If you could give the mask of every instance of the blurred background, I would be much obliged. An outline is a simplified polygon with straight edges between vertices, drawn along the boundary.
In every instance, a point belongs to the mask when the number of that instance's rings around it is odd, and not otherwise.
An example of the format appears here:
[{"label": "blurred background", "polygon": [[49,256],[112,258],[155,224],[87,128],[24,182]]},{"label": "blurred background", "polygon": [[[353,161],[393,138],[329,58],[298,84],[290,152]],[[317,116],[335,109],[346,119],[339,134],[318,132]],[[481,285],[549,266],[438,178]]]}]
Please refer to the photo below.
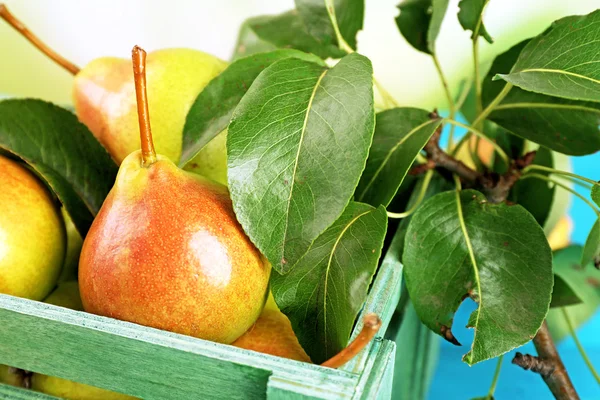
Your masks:
[{"label": "blurred background", "polygon": [[[132,46],[137,43],[148,51],[172,47],[189,47],[202,50],[228,60],[233,53],[240,24],[248,17],[264,14],[274,14],[293,8],[293,0],[227,0],[213,1],[173,0],[169,1],[65,0],[6,0],[6,5],[52,48],[81,67],[100,56],[129,57]],[[366,0],[365,27],[358,37],[358,51],[372,59],[376,77],[403,106],[445,109],[445,100],[431,58],[412,49],[400,35],[394,21],[399,0]],[[34,97],[66,105],[71,103],[72,76],[40,53],[4,23],[0,23],[0,94],[22,97]],[[480,40],[482,62],[490,59],[521,40],[539,34],[553,21],[563,16],[588,13],[600,7],[600,0],[490,0],[485,17],[486,27],[496,42],[492,45]],[[486,395],[497,363],[495,359],[469,368],[460,358],[468,350],[442,342],[428,398],[465,399]],[[454,93],[458,91],[461,80],[472,74],[470,33],[463,31],[457,20],[458,0],[451,0],[437,44],[438,56]],[[538,376],[510,364],[514,351],[505,356],[495,398],[551,398],[549,391]],[[582,399],[600,399],[600,388],[585,365],[571,337],[560,341],[559,350]],[[578,199],[571,199],[568,208],[571,224],[571,241],[582,245],[595,219],[593,212]],[[578,335],[596,368],[600,368],[600,313],[593,317],[579,328]],[[600,154],[570,159],[571,168],[575,173],[594,179],[599,179]],[[475,305],[465,302],[457,315],[454,332],[460,342],[471,343],[473,332],[462,329]],[[518,351],[535,353],[532,345],[528,345]],[[403,353],[401,344],[397,351]]]}]

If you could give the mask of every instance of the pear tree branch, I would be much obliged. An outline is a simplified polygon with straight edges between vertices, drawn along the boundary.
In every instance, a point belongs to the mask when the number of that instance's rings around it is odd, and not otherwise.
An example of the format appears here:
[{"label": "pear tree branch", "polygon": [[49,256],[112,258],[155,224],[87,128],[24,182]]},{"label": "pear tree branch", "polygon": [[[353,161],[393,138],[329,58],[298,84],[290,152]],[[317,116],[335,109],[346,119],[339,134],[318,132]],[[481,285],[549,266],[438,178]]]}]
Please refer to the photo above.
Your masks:
[{"label": "pear tree branch", "polygon": [[[473,169],[443,150],[439,144],[442,129],[441,125],[432,136],[423,149],[425,151],[428,161],[426,164],[418,165],[411,170],[411,174],[417,173],[435,167],[442,168],[460,177],[466,186],[481,190],[491,203],[499,203],[506,200],[511,189],[517,181],[521,178],[523,170],[533,162],[536,152],[530,152],[517,159],[510,161],[507,171],[502,175],[489,171],[481,172]],[[431,118],[439,118],[438,113],[435,111],[431,113]]]},{"label": "pear tree branch", "polygon": [[534,338],[533,343],[539,356],[517,353],[511,362],[523,368],[539,374],[557,400],[578,400],[579,397],[572,383],[565,367],[557,351],[554,343],[550,335],[547,324],[545,320],[542,326]]}]

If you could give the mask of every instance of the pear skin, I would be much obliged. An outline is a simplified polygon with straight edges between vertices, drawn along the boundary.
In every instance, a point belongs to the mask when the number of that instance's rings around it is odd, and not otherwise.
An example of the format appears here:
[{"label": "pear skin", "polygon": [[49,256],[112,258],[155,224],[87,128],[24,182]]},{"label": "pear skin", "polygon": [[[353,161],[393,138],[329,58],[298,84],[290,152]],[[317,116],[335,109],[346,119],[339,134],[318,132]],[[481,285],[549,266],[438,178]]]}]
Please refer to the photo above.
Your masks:
[{"label": "pear skin", "polygon": [[80,253],[82,248],[83,240],[80,234],[76,228],[72,220],[63,207],[62,212],[66,230],[66,254],[62,270],[58,282],[65,282],[77,280],[77,271]]},{"label": "pear skin", "polygon": [[254,325],[245,333],[232,344],[234,346],[280,357],[311,363],[311,359],[301,346],[293,330],[289,319],[279,309],[270,293],[269,297],[262,313]]},{"label": "pear skin", "polygon": [[204,146],[201,150],[184,168],[185,170],[196,173],[226,186],[228,185],[227,178],[227,154],[226,150],[227,128],[216,136]]},{"label": "pear skin", "polygon": [[4,365],[0,364],[0,383],[6,384],[18,387],[23,387],[25,386],[23,374],[18,370],[14,368]]},{"label": "pear skin", "polygon": [[222,343],[231,343],[251,327],[261,313],[266,297],[271,267],[247,237],[236,219],[226,187],[194,174],[181,170],[167,158],[159,155],[153,164],[143,168],[141,150],[129,155],[122,163],[114,186],[93,223],[84,242],[79,264],[79,283],[85,311],[93,313]]},{"label": "pear skin", "polygon": [[0,293],[42,301],[55,286],[62,268],[66,249],[66,237],[64,223],[58,207],[51,194],[42,182],[24,166],[4,156],[0,156],[0,238]]},{"label": "pear skin", "polygon": [[[164,155],[177,163],[181,155],[182,135],[187,113],[198,95],[206,85],[226,67],[227,63],[207,53],[191,49],[175,48],[155,51],[148,54],[146,70],[148,81],[147,87],[154,141],[157,153]],[[77,116],[106,148],[116,162],[120,164],[127,155],[140,148],[140,139],[134,82],[131,78],[132,60],[111,57],[104,57],[91,61],[75,77],[73,89],[73,99]]]},{"label": "pear skin", "polygon": [[75,382],[40,374],[33,374],[31,381],[32,389],[45,394],[69,400],[131,400],[136,398],[130,396]]}]

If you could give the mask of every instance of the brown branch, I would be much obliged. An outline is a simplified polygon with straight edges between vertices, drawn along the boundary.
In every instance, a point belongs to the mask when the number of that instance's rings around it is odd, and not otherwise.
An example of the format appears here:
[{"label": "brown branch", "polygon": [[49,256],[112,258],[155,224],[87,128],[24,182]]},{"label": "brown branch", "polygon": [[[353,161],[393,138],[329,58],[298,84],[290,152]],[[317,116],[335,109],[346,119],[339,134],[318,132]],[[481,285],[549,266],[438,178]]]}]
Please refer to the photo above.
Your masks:
[{"label": "brown branch", "polygon": [[[493,203],[499,203],[505,201],[511,189],[521,176],[522,170],[533,162],[536,152],[531,152],[526,154],[522,157],[512,161],[506,173],[499,175],[493,172],[480,172],[470,168],[466,164],[445,152],[439,145],[442,127],[440,126],[432,136],[424,148],[426,154],[428,159],[428,163],[414,167],[419,172],[426,168],[431,169],[431,162],[436,167],[441,167],[459,176],[466,186],[479,189],[485,194],[488,200]],[[431,113],[431,118],[438,118],[437,112],[435,111]]]},{"label": "brown branch", "polygon": [[517,352],[511,363],[513,363],[525,369],[539,374],[557,400],[578,400],[579,397],[572,383],[565,367],[557,351],[550,334],[545,320],[542,326],[536,335],[533,340],[538,356],[533,356],[528,354],[524,355]]}]

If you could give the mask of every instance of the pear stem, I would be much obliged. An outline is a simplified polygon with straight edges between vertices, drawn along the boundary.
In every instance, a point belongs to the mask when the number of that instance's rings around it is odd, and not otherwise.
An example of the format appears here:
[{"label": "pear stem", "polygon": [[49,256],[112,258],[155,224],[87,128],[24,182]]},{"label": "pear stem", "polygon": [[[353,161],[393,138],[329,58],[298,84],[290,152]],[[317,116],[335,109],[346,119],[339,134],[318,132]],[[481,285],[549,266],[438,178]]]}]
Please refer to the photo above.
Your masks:
[{"label": "pear stem", "polygon": [[333,357],[321,364],[321,366],[332,368],[338,368],[344,365],[362,351],[373,338],[381,327],[382,322],[376,314],[370,313],[364,317],[363,327],[361,331],[353,341],[345,348]]},{"label": "pear stem", "polygon": [[78,75],[80,68],[57,53],[49,47],[34,34],[18,19],[9,11],[5,4],[0,3],[0,17],[3,19],[37,48],[56,63],[74,75]]},{"label": "pear stem", "polygon": [[150,121],[146,85],[146,52],[138,46],[134,46],[132,53],[133,70],[134,76],[138,115],[140,133],[142,156],[142,167],[148,167],[156,161],[156,154],[153,142]]}]

